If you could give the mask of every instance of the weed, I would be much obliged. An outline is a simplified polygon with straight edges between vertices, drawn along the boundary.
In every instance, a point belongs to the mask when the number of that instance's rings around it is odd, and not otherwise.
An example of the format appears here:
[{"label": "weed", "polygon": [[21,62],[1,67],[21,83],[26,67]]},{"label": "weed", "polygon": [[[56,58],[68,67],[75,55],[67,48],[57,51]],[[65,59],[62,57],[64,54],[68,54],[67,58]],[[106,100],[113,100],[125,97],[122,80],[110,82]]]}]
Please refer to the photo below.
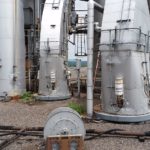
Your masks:
[{"label": "weed", "polygon": [[76,111],[81,115],[81,114],[85,113],[85,109],[84,106],[76,102],[73,102],[73,101],[69,103],[68,106],[69,107]]},{"label": "weed", "polygon": [[21,101],[25,103],[29,103],[32,102],[32,97],[33,99],[32,94],[31,92],[26,92],[22,94],[21,97]]}]

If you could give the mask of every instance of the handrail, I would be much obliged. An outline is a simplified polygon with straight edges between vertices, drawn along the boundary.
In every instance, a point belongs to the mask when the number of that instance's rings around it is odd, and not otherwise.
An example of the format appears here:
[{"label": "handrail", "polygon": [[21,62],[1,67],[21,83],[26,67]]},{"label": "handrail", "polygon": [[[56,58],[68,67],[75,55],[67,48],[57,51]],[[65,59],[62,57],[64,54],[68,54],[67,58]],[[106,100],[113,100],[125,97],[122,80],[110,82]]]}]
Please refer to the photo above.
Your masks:
[{"label": "handrail", "polygon": [[[102,46],[108,46],[123,45],[136,45],[139,49],[139,47],[143,47],[144,48],[148,45],[147,42],[149,43],[149,41],[142,41],[142,39],[147,39],[145,38],[149,39],[150,37],[150,35],[148,34],[143,33],[141,30],[141,28],[117,28],[113,29],[107,29],[101,30],[101,34],[103,32],[115,32],[116,35],[117,33],[117,31],[127,31],[125,30],[129,31],[133,30],[138,32],[139,33],[138,36],[134,37],[136,38],[135,41],[118,42],[117,41],[113,42],[115,41],[110,41],[107,43],[102,43],[96,44],[100,47],[99,48]],[[140,52],[140,51],[138,48],[136,51]],[[102,51],[101,49],[100,51]]]}]

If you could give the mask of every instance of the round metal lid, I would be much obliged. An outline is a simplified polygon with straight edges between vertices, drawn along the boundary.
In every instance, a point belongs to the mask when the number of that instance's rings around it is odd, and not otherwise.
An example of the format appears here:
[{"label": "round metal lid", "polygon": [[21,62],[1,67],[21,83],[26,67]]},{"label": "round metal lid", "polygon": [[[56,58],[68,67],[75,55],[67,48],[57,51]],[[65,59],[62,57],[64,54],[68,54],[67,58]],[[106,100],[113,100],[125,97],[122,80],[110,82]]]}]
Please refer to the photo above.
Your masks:
[{"label": "round metal lid", "polygon": [[48,117],[48,120],[45,126],[44,131],[44,136],[45,140],[48,136],[61,135],[75,135],[79,134],[83,136],[84,138],[85,134],[85,130],[83,122],[79,114],[75,111],[70,108],[66,107],[60,107],[51,112]]}]

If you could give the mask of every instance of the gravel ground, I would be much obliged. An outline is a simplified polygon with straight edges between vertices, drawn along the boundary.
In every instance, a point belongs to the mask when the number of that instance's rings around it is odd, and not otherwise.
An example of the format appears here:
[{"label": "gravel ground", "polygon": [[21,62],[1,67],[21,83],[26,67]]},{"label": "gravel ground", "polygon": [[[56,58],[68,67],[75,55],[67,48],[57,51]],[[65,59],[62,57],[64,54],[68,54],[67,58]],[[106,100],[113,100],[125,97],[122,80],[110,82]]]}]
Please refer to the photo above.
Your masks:
[{"label": "gravel ground", "polygon": [[[121,137],[116,138],[108,137],[103,137],[105,138],[101,138],[94,140],[86,142],[87,150],[150,150],[150,140],[146,140],[145,142],[139,142],[139,140],[138,139],[126,138],[119,138]],[[104,130],[115,129],[122,129],[133,132],[142,132],[149,131],[150,129],[150,125],[149,123],[137,124],[119,124],[104,122],[100,122],[95,124],[93,123],[87,124],[85,125],[87,129],[96,129],[104,131]]]},{"label": "gravel ground", "polygon": [[[45,102],[37,102],[32,105],[29,105],[14,101],[8,102],[6,103],[0,102],[0,125],[11,125],[19,127],[37,127],[42,126],[46,123],[47,117],[51,110],[58,107],[63,106],[67,106],[67,105],[70,100],[66,100],[68,101]],[[146,140],[145,142],[141,142],[140,143],[138,139],[131,138],[111,137],[101,137],[101,138],[88,141],[85,142],[85,149],[88,150],[150,150],[150,140]],[[124,129],[128,131],[142,132],[149,131],[150,129],[150,122],[138,124],[118,124],[101,121],[97,123],[85,123],[86,130],[87,129],[95,129],[105,131],[103,130],[113,129],[115,128]],[[41,142],[44,140],[35,138],[28,137],[28,140],[23,140],[27,138],[23,137],[22,137],[21,138],[6,148],[5,150],[36,150],[40,149]]]}]

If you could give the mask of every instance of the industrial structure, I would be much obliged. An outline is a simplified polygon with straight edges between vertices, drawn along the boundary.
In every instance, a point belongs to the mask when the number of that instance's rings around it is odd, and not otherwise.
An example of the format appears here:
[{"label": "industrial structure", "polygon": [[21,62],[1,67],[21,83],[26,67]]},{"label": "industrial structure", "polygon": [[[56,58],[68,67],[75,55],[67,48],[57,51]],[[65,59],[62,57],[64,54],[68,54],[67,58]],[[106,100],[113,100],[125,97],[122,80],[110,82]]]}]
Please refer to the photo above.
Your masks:
[{"label": "industrial structure", "polygon": [[[68,51],[68,37],[70,20],[69,15],[70,17],[72,7],[72,3],[68,1],[64,0],[59,1],[55,2],[52,3],[51,0],[47,0],[45,3],[42,20],[41,26],[40,43],[40,61],[39,82],[39,95],[40,93],[39,99],[50,100],[68,99],[70,96],[69,90],[67,84],[67,66],[66,66]],[[50,19],[46,19],[49,17],[49,13],[51,15]]]},{"label": "industrial structure", "polygon": [[150,72],[150,55],[149,46],[150,38],[149,34],[150,28],[150,22],[149,1],[147,0],[139,1],[141,0],[120,0],[116,1],[112,0],[106,0],[104,9],[102,25],[101,30],[101,38],[99,46],[101,51],[102,85],[102,109],[104,113],[97,114],[100,118],[113,121],[126,122],[136,122],[148,120],[150,119],[150,86],[149,82]]},{"label": "industrial structure", "polygon": [[23,4],[23,0],[17,1],[2,0],[1,2],[0,0],[0,96],[8,96],[6,95],[12,96],[17,94],[21,94],[22,92],[26,90],[25,83],[25,55],[24,34],[24,21]]},{"label": "industrial structure", "polygon": [[[149,17],[149,1],[129,0],[130,1],[125,0],[111,1],[109,0],[96,2],[92,0],[88,1],[88,66],[87,89],[87,112],[89,117],[93,116],[93,63],[94,65],[93,56],[93,51],[94,47],[93,43],[95,36],[95,31],[100,32],[101,35],[100,42],[96,44],[99,45],[101,66],[101,98],[102,112],[96,113],[97,119],[102,119],[111,121],[122,122],[138,122],[148,120],[150,119],[149,91],[149,62],[150,64],[149,55],[149,26],[150,22]],[[103,19],[100,21],[97,20],[95,11],[100,11],[103,15]]]},{"label": "industrial structure", "polygon": [[[150,28],[150,0],[105,0],[83,0],[88,6],[88,13],[81,19],[75,8],[76,0],[1,0],[0,3],[0,97],[14,96],[19,95],[26,91],[38,92],[37,99],[50,101],[67,99],[71,96],[69,91],[68,82],[68,69],[67,65],[68,57],[68,42],[76,45],[77,49],[75,55],[78,56],[87,56],[87,114],[91,119],[93,115],[93,91],[96,78],[96,74],[99,70],[101,80],[99,84],[100,94],[99,98],[102,106],[101,112],[96,112],[97,119],[102,119],[120,122],[136,122],[150,120],[150,54],[149,50]],[[87,53],[82,46],[87,42]],[[73,37],[73,41],[68,40],[70,35]],[[100,68],[98,71],[97,66],[98,64]],[[96,62],[99,58],[99,64]],[[87,39],[85,39],[87,33]]]}]

